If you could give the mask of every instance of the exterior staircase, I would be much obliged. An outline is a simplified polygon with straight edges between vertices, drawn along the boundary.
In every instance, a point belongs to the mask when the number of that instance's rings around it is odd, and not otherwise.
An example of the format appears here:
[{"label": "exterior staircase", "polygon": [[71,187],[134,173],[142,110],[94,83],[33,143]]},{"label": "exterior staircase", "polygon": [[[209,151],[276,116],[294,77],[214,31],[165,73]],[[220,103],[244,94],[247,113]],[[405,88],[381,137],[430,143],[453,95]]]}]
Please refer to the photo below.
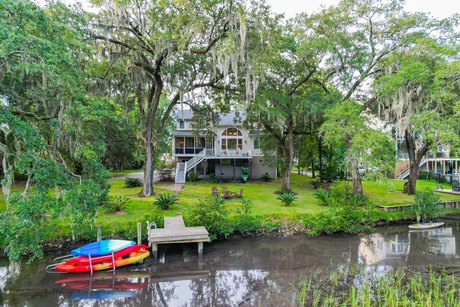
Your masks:
[{"label": "exterior staircase", "polygon": [[199,153],[189,160],[184,163],[178,163],[176,167],[176,170],[175,183],[185,183],[186,179],[186,173],[192,169],[200,163],[206,158],[206,154],[207,150],[205,149]]},{"label": "exterior staircase", "polygon": [[[397,178],[398,180],[402,180],[406,179],[409,175],[410,173],[410,169],[408,168],[404,170],[403,170]],[[420,163],[419,167],[423,166],[427,161],[428,160],[423,159]]]}]

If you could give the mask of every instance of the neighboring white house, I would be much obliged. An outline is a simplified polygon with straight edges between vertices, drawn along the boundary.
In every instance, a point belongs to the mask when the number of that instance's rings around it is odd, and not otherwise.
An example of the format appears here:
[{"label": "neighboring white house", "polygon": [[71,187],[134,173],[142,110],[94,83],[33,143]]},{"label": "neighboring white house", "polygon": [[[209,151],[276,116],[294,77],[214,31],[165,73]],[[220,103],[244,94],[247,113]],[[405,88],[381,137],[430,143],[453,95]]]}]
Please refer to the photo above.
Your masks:
[{"label": "neighboring white house", "polygon": [[249,175],[249,179],[258,179],[266,173],[272,178],[276,178],[276,168],[275,163],[267,163],[272,161],[266,161],[259,147],[259,137],[243,127],[243,122],[247,115],[241,111],[231,111],[225,114],[220,114],[218,123],[214,128],[214,136],[210,138],[209,137],[201,136],[193,129],[192,121],[193,111],[189,109],[187,110],[181,110],[176,113],[176,129],[173,133],[173,141],[172,148],[173,156],[176,161],[176,172],[175,179],[176,183],[181,183],[185,182],[187,172],[193,171],[197,172],[204,177],[208,174],[214,173],[224,179],[231,180],[240,180],[242,173],[242,167],[248,170]]}]

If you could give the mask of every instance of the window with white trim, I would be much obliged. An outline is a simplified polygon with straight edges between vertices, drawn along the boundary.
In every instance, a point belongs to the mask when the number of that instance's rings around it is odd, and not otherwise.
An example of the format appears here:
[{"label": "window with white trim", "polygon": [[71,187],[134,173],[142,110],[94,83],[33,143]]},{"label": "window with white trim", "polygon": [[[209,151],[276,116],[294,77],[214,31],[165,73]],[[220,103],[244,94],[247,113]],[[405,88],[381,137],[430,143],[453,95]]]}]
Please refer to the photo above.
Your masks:
[{"label": "window with white trim", "polygon": [[222,134],[221,145],[221,149],[224,150],[238,150],[238,149],[242,150],[243,146],[243,138],[242,134],[240,130],[236,128],[227,128]]}]

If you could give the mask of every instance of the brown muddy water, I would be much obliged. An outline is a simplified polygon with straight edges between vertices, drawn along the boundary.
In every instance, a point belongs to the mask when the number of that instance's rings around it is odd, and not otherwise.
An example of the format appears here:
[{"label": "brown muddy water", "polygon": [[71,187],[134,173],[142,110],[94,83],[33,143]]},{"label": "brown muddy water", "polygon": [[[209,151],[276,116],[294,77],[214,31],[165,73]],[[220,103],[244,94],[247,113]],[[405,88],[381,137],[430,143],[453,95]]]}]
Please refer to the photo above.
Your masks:
[{"label": "brown muddy water", "polygon": [[356,265],[361,266],[367,277],[378,277],[391,268],[399,267],[460,266],[456,242],[460,237],[460,221],[447,221],[446,227],[419,232],[409,232],[406,226],[395,226],[379,228],[376,233],[365,236],[330,236],[318,237],[300,236],[281,238],[255,238],[235,239],[206,245],[201,260],[197,255],[195,245],[183,246],[160,246],[158,261],[150,258],[142,264],[118,269],[114,272],[95,273],[92,277],[88,274],[49,274],[45,272],[46,265],[52,261],[52,257],[29,265],[25,263],[12,264],[0,259],[0,306],[208,306],[288,306],[295,305],[296,286],[304,277],[318,278],[333,271]]}]

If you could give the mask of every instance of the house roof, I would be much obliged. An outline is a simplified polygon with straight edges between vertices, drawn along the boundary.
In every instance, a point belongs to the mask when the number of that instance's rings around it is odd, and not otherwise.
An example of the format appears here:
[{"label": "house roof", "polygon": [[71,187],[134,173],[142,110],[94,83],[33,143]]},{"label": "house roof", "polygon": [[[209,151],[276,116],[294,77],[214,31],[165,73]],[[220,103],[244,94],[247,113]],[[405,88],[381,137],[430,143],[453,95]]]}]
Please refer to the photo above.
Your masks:
[{"label": "house roof", "polygon": [[191,136],[193,135],[193,131],[189,130],[175,130],[173,133],[174,135],[179,136]]},{"label": "house roof", "polygon": [[[242,122],[246,119],[246,113],[245,111],[237,110],[233,110],[226,113],[220,113],[219,116],[219,121],[218,125],[221,126],[231,126],[236,124],[241,126]],[[193,115],[193,111],[190,109],[183,109],[185,110],[180,110],[176,112],[176,118],[179,119],[187,120],[191,120]]]}]

